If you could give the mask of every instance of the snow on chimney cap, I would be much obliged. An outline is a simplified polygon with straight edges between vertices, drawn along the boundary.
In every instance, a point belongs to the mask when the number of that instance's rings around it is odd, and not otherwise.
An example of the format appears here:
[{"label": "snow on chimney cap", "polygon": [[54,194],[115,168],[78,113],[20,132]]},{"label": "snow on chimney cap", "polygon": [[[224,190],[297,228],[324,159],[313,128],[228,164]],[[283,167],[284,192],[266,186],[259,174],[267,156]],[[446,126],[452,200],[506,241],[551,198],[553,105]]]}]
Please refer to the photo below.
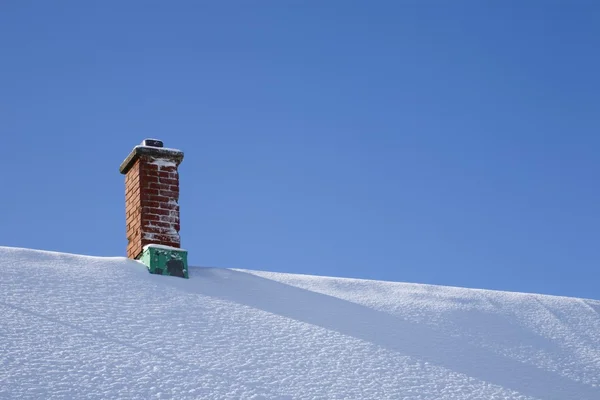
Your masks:
[{"label": "snow on chimney cap", "polygon": [[[183,161],[184,153],[180,150],[162,147],[164,142],[156,139],[144,139],[141,145],[135,146],[131,152],[121,164],[119,169],[121,174],[127,174],[128,171],[141,156],[148,156],[157,159],[165,159],[173,161],[178,165]],[[157,146],[158,142],[161,146]]]}]

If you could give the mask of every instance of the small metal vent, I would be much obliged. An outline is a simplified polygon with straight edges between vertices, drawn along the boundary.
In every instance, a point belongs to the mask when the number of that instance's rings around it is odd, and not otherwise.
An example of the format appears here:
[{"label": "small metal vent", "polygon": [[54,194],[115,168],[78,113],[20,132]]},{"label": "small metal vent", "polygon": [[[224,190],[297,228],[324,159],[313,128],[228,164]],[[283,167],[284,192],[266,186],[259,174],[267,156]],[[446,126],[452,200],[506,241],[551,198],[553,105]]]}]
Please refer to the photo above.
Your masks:
[{"label": "small metal vent", "polygon": [[159,140],[155,139],[144,139],[142,143],[143,146],[153,147],[162,148],[163,146],[163,142]]}]

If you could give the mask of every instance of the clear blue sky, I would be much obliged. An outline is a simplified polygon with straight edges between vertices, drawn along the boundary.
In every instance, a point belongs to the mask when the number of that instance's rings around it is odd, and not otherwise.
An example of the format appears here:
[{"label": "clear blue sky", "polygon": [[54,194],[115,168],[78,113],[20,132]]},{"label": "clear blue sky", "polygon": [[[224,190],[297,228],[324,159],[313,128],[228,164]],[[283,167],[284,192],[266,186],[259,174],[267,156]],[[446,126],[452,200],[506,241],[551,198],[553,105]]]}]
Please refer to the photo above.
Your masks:
[{"label": "clear blue sky", "polygon": [[187,154],[181,168],[182,245],[190,251],[190,264],[438,284],[600,298],[600,1],[213,1],[102,1],[12,1],[0,3],[0,170],[0,245],[108,256],[125,255],[124,182],[117,169],[132,147],[148,136],[162,139],[167,146],[181,149]]}]

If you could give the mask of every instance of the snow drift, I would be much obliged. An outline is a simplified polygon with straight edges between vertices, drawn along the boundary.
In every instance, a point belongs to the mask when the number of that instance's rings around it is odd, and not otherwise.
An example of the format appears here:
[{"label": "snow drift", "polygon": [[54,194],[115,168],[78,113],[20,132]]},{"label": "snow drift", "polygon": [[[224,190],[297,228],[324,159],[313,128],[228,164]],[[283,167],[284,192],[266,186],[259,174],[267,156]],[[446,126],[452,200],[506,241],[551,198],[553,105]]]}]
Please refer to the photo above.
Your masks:
[{"label": "snow drift", "polygon": [[0,399],[208,398],[213,399],[529,399],[600,400],[600,302],[593,300],[423,285],[211,268],[190,268],[190,280],[148,274],[142,264],[122,258],[101,258],[0,247]]}]

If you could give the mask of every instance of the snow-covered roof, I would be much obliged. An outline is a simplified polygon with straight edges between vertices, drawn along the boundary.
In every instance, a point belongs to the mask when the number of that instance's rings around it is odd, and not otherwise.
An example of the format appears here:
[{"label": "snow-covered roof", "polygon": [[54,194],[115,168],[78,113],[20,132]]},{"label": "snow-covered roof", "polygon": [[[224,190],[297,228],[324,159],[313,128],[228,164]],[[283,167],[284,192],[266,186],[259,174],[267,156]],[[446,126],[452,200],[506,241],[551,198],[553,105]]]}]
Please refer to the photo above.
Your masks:
[{"label": "snow-covered roof", "polygon": [[116,398],[139,399],[318,399],[532,399],[600,400],[600,301],[560,297],[435,286],[213,268],[190,268],[190,280],[149,274],[143,264],[122,258],[101,258],[0,247],[0,398],[5,399],[99,399]]}]

